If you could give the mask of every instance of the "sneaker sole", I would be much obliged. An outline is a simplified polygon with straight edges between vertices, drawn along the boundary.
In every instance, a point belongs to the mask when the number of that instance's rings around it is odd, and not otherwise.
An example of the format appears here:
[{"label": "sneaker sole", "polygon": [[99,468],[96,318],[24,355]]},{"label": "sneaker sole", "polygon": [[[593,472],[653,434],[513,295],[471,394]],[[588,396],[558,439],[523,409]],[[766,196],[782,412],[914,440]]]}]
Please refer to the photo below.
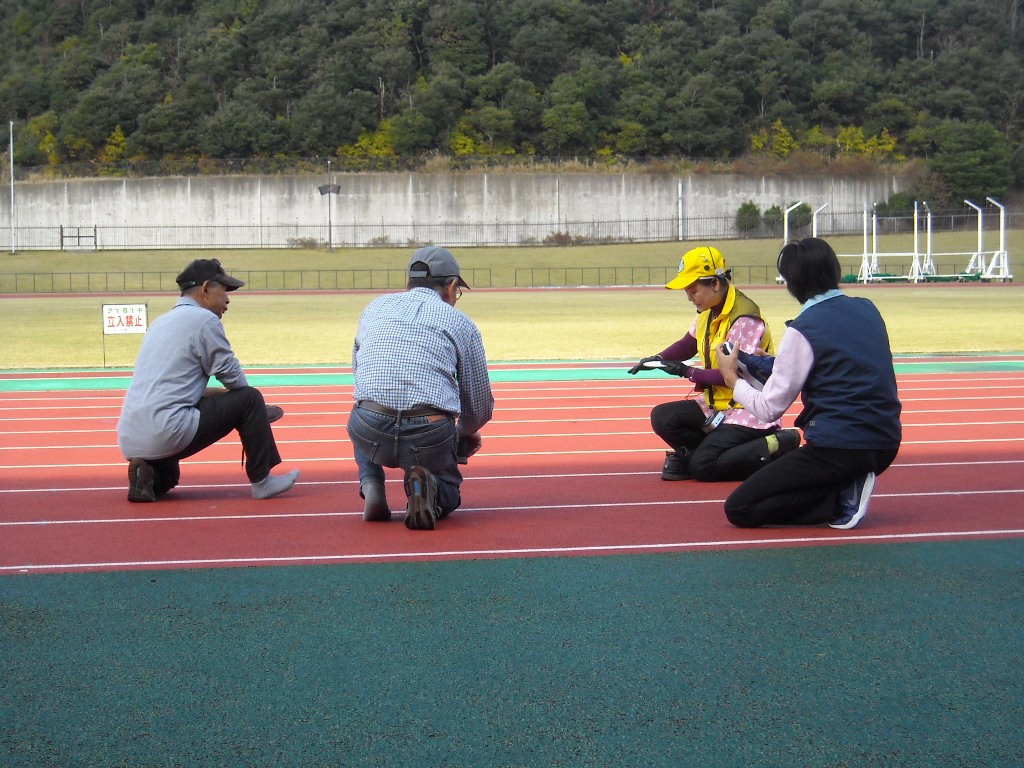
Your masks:
[{"label": "sneaker sole", "polygon": [[405,490],[408,497],[407,513],[405,521],[406,527],[413,530],[435,530],[435,521],[431,498],[434,494],[430,492],[433,479],[425,469],[422,473],[411,471],[405,482]]}]

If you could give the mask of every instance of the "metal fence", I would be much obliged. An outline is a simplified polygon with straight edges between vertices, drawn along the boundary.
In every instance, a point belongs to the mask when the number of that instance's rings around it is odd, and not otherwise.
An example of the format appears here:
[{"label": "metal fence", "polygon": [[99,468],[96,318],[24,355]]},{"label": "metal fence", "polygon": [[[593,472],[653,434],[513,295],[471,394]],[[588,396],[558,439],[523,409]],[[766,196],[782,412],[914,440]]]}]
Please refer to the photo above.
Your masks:
[{"label": "metal fence", "polygon": [[[664,285],[676,274],[676,265],[660,267],[622,266],[590,267],[512,267],[497,274],[489,268],[464,268],[463,275],[472,288],[527,288],[653,286]],[[139,294],[177,291],[174,272],[83,272],[56,273],[0,273],[0,294],[74,294],[78,293]],[[269,270],[233,270],[232,274],[245,281],[247,290],[294,291],[401,290],[408,282],[405,269]],[[733,279],[740,285],[765,285],[774,283],[777,274],[773,266],[735,266],[733,270]]]},{"label": "metal fence", "polygon": [[[116,250],[296,248],[311,249],[337,247],[415,247],[439,242],[451,247],[491,246],[496,247],[553,246],[640,243],[747,238],[782,238],[783,224],[738,231],[735,216],[716,217],[631,219],[608,221],[574,221],[533,223],[517,222],[466,222],[390,224],[324,223],[273,225],[85,226],[19,227],[15,233],[17,250]],[[865,230],[867,214],[863,211],[825,212],[813,222],[817,232],[823,236],[860,234]],[[979,220],[976,213],[970,211],[933,212],[932,227],[937,232],[975,229]],[[909,214],[879,216],[874,223],[878,235],[914,232],[914,216]],[[1024,211],[1007,211],[1006,225],[1009,229],[1024,226]],[[808,234],[812,224],[806,220],[798,224],[790,222],[790,236]],[[989,214],[982,219],[985,231],[999,228],[999,216]],[[0,247],[9,248],[10,234],[0,231]]]},{"label": "metal fence", "polygon": [[[36,293],[43,294],[94,293],[117,294],[151,293],[176,291],[175,272],[84,272],[55,273],[0,273],[0,294]],[[232,274],[245,281],[248,290],[290,291],[398,290],[405,287],[408,275],[404,269],[352,269],[322,270],[282,269],[278,270],[232,270]],[[493,287],[494,283],[490,268],[471,268],[463,270],[463,275],[473,287]]]}]

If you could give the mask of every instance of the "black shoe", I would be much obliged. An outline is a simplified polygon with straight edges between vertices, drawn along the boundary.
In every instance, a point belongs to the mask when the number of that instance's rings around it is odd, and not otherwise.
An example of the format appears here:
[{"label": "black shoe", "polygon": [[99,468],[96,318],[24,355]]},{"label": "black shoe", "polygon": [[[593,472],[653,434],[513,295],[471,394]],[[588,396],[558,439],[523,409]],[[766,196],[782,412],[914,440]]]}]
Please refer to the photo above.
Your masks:
[{"label": "black shoe", "polygon": [[387,502],[384,485],[378,482],[366,482],[361,486],[360,493],[365,502],[362,520],[372,522],[385,522],[391,519],[391,511]]},{"label": "black shoe", "polygon": [[693,479],[689,471],[689,466],[690,452],[684,452],[666,451],[666,457],[661,475],[661,480],[673,481]]},{"label": "black shoe", "polygon": [[431,473],[426,469],[420,466],[415,466],[407,471],[404,482],[405,491],[408,497],[407,511],[405,522],[407,528],[415,530],[434,530],[437,513],[435,508],[436,498],[436,481]]},{"label": "black shoe", "polygon": [[156,496],[154,485],[154,471],[152,465],[142,459],[132,459],[129,463],[128,471],[129,485],[127,498],[129,502],[156,502]]},{"label": "black shoe", "polygon": [[284,410],[280,406],[272,405],[267,405],[266,408],[267,419],[268,423],[274,423],[284,416]]}]

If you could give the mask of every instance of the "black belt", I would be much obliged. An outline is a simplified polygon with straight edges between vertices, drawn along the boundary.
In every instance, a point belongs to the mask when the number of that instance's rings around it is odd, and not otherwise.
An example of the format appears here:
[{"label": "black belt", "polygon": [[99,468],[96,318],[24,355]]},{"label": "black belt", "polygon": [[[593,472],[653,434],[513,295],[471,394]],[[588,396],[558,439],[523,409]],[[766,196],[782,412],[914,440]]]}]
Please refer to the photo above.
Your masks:
[{"label": "black belt", "polygon": [[438,417],[447,417],[451,414],[431,406],[419,406],[414,408],[402,410],[401,411],[383,406],[372,401],[363,400],[358,402],[357,406],[376,413],[396,418],[406,418],[429,417],[433,416]]}]

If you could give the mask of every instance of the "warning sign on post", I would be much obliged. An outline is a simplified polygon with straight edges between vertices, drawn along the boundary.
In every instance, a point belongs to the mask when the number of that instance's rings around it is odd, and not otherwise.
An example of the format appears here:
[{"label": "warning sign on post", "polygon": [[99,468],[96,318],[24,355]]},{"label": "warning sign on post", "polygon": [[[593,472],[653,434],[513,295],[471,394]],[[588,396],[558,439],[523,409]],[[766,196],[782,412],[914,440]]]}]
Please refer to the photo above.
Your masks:
[{"label": "warning sign on post", "polygon": [[148,326],[147,310],[148,306],[144,304],[103,304],[102,308],[103,314],[103,335],[122,334],[144,334]]}]

